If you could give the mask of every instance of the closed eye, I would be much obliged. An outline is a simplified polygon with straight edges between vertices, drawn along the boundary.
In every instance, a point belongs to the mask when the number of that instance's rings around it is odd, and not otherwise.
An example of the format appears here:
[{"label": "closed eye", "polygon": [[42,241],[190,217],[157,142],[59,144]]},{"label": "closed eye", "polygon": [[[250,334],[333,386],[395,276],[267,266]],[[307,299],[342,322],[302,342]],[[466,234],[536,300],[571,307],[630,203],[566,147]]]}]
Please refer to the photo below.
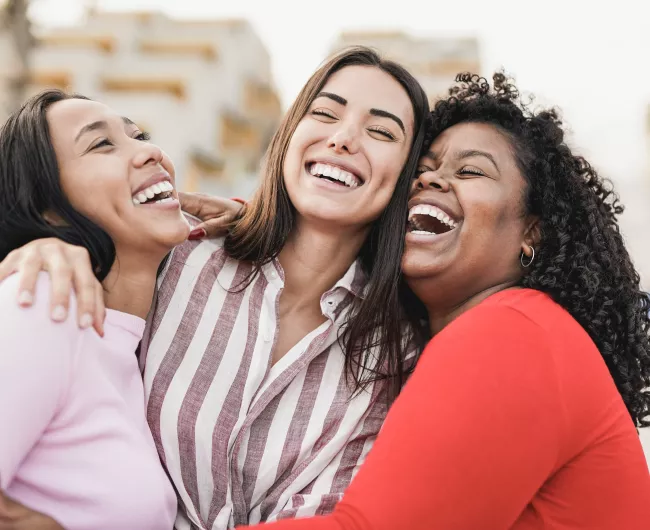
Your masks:
[{"label": "closed eye", "polygon": [[422,174],[426,172],[433,171],[432,169],[426,166],[420,166],[416,169],[414,178],[416,178],[420,176]]},{"label": "closed eye", "polygon": [[484,172],[476,168],[472,167],[463,167],[459,172],[460,175],[468,175],[481,176],[485,176]]},{"label": "closed eye", "polygon": [[338,118],[328,111],[320,109],[314,109],[311,113],[312,115],[321,116],[334,120]]},{"label": "closed eye", "polygon": [[91,151],[100,148],[109,146],[113,146],[113,144],[106,138],[101,140],[90,148]]},{"label": "closed eye", "polygon": [[376,126],[374,126],[367,129],[371,132],[377,133],[383,136],[388,139],[393,141],[396,139],[394,135],[388,130],[382,127]]}]

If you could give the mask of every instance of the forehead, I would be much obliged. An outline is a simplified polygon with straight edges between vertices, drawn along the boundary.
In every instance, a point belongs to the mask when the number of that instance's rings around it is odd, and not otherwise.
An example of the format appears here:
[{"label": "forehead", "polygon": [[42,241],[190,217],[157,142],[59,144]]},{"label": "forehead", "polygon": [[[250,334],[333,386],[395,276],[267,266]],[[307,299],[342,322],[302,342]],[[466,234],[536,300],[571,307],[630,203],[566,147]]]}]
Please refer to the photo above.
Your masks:
[{"label": "forehead", "polygon": [[507,137],[493,125],[482,123],[461,123],[448,128],[435,138],[429,150],[438,155],[445,151],[453,152],[467,150],[477,150],[489,152],[494,156],[503,158],[512,156],[512,147]]},{"label": "forehead", "polygon": [[407,92],[397,80],[387,73],[377,67],[353,65],[345,67],[331,75],[323,87],[322,91],[333,93],[346,99],[348,104],[369,109],[374,108],[390,112],[401,118],[407,124],[412,127],[413,123],[413,108]]},{"label": "forehead", "polygon": [[66,133],[74,135],[84,126],[90,123],[98,121],[106,121],[110,123],[117,121],[122,122],[122,118],[109,107],[99,102],[79,99],[70,99],[57,102],[50,106],[47,111],[47,118],[49,126],[53,135],[59,136]]}]

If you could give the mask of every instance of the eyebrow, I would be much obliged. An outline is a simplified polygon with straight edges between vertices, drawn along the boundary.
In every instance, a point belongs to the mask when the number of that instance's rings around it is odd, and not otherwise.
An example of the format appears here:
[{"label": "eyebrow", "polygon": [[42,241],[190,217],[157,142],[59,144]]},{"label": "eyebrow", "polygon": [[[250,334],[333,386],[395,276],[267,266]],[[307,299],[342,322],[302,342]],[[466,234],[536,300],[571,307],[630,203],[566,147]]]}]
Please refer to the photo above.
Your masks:
[{"label": "eyebrow", "polygon": [[[375,108],[371,108],[369,112],[374,116],[387,118],[395,121],[400,128],[404,134],[406,134],[405,127],[402,120],[397,116],[387,111]],[[328,92],[320,92],[315,99],[321,97],[325,97],[330,99],[344,106],[349,102],[344,98],[336,94]]]},{"label": "eyebrow", "polygon": [[[99,120],[88,124],[81,128],[81,129],[75,138],[75,143],[86,133],[102,129],[108,129],[108,123],[103,120]],[[122,120],[125,125],[136,125],[133,121],[126,117],[122,117]]]}]

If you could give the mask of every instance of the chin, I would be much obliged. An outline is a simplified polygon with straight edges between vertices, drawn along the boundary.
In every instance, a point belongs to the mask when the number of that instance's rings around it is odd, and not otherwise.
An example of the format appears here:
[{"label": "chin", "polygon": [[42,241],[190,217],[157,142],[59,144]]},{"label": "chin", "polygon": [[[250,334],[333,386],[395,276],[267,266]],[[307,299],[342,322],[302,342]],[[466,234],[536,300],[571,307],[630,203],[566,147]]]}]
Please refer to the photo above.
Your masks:
[{"label": "chin", "polygon": [[341,205],[324,203],[322,199],[319,202],[310,200],[307,204],[297,205],[296,210],[299,216],[305,220],[318,221],[326,223],[330,223],[337,225],[349,224],[351,219],[358,212],[350,211],[350,208],[345,208]]},{"label": "chin", "polygon": [[[184,219],[175,223],[171,226],[167,223],[156,226],[149,234],[143,234],[142,239],[151,242],[151,246],[163,250],[167,252],[176,246],[186,241],[191,229],[189,223]],[[143,247],[149,246],[143,243]]]},{"label": "chin", "polygon": [[401,271],[402,269],[402,274],[407,281],[410,279],[418,280],[432,278],[438,274],[438,268],[431,261],[430,256],[421,258],[405,255],[402,260]]}]

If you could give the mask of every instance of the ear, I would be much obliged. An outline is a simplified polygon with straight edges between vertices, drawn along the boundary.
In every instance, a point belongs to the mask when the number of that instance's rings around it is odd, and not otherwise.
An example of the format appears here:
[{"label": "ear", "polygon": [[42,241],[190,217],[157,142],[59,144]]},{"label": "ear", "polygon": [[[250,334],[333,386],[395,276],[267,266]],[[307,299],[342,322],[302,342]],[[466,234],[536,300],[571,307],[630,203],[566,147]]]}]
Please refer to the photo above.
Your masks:
[{"label": "ear", "polygon": [[522,252],[528,257],[532,257],[534,252],[533,248],[538,248],[541,241],[541,229],[539,219],[537,216],[530,216],[527,220],[527,225],[521,247],[522,247]]},{"label": "ear", "polygon": [[42,214],[45,221],[49,224],[53,226],[66,226],[65,221],[57,214],[49,210],[47,210]]}]

